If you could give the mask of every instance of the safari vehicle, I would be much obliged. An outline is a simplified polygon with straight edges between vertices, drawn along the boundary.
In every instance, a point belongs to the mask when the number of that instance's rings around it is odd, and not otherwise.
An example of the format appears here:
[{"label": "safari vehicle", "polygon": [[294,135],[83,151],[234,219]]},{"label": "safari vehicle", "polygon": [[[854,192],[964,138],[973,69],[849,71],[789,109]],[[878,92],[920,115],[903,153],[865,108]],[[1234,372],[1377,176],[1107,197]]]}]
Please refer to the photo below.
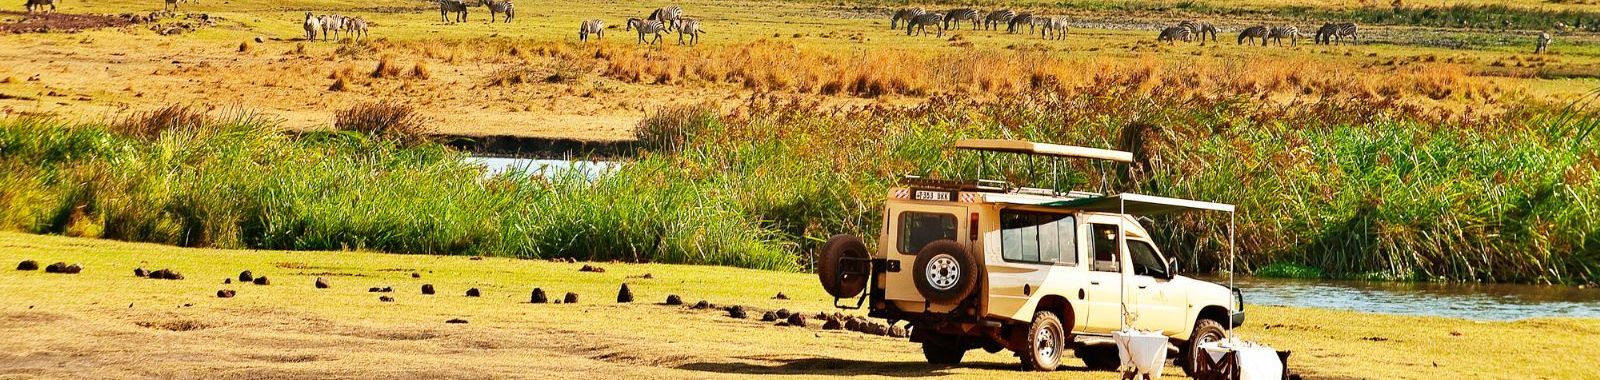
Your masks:
[{"label": "safari vehicle", "polygon": [[[1006,348],[1018,354],[1025,370],[1051,371],[1060,366],[1063,350],[1071,348],[1093,368],[1115,367],[1118,363],[1116,349],[1084,344],[1126,327],[1162,331],[1179,350],[1178,363],[1190,372],[1199,343],[1219,340],[1244,321],[1242,295],[1235,289],[1178,275],[1177,261],[1163,254],[1136,216],[1195,210],[1234,211],[1230,205],[1124,193],[1115,195],[1014,186],[1001,181],[934,180],[909,176],[888,193],[877,250],[869,251],[860,237],[837,234],[825,244],[818,265],[819,278],[839,308],[854,309],[867,305],[870,317],[911,322],[911,341],[920,343],[929,363],[958,364],[967,350],[981,348],[993,353]],[[953,147],[982,154],[981,176],[989,154],[1008,153],[1055,159],[1077,158],[1129,163],[1133,157],[1128,152],[1007,140],[960,140]]]}]

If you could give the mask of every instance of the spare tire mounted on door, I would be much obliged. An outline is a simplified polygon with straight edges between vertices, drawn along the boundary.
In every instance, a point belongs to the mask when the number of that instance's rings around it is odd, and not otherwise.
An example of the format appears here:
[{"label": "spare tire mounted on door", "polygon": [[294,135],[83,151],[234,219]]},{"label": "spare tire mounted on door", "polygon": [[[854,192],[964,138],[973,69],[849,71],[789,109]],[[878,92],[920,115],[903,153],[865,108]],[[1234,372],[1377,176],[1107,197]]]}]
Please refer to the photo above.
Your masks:
[{"label": "spare tire mounted on door", "polygon": [[840,234],[831,237],[823,247],[818,265],[817,272],[825,290],[831,295],[838,298],[853,298],[866,289],[871,257],[861,239],[850,234]]},{"label": "spare tire mounted on door", "polygon": [[963,246],[953,240],[940,240],[928,244],[918,252],[914,265],[914,281],[920,294],[930,301],[941,303],[959,301],[972,293],[981,274],[976,261]]}]

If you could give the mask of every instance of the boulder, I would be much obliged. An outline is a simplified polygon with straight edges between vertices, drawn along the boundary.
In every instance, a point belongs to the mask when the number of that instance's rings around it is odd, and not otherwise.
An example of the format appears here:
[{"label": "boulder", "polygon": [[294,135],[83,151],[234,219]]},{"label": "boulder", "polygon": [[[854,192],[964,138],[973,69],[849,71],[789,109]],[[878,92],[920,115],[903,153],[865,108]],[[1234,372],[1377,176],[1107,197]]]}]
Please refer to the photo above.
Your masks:
[{"label": "boulder", "polygon": [[601,267],[586,264],[581,267],[579,271],[582,272],[605,273],[605,269]]},{"label": "boulder", "polygon": [[778,319],[786,319],[790,317],[793,313],[784,308],[781,308],[775,312]]},{"label": "boulder", "polygon": [[839,319],[829,318],[825,322],[822,326],[822,330],[841,330],[843,326]]},{"label": "boulder", "polygon": [[579,302],[578,294],[571,292],[567,292],[564,298],[564,302],[568,304],[574,304]]},{"label": "boulder", "polygon": [[377,287],[370,287],[368,291],[371,292],[380,292],[381,290],[381,288]]},{"label": "boulder", "polygon": [[617,303],[630,303],[634,301],[634,296],[632,292],[626,283],[623,283],[620,288],[617,298]]},{"label": "boulder", "polygon": [[710,303],[704,300],[700,300],[689,308],[694,309],[708,309],[712,307]]},{"label": "boulder", "polygon": [[45,267],[45,273],[65,273],[67,266],[64,262],[58,262],[49,265]]},{"label": "boulder", "polygon": [[468,323],[468,321],[464,319],[458,318],[452,318],[454,319],[447,320],[446,323],[451,324],[464,324]]},{"label": "boulder", "polygon": [[778,292],[772,299],[783,300],[788,300],[790,299],[787,295],[782,292]]},{"label": "boulder", "polygon": [[665,302],[666,305],[683,305],[683,299],[677,295],[673,294],[667,296]]},{"label": "boulder", "polygon": [[542,304],[550,302],[545,291],[540,288],[534,288],[531,293],[530,298],[530,303],[537,304]]},{"label": "boulder", "polygon": [[763,314],[761,321],[766,322],[771,322],[779,320],[774,312],[768,311]]},{"label": "boulder", "polygon": [[393,290],[392,287],[386,286],[384,287],[379,289],[379,292],[389,293],[394,291]]},{"label": "boulder", "polygon": [[419,278],[421,277],[420,273],[414,272],[410,274],[412,278]]},{"label": "boulder", "polygon": [[747,312],[743,306],[739,305],[733,305],[726,309],[729,317],[737,319],[744,319],[748,318]]},{"label": "boulder", "polygon": [[421,288],[421,293],[424,295],[435,295],[435,290],[432,284],[424,284]]},{"label": "boulder", "polygon": [[231,284],[233,283],[232,278],[225,278],[223,284]]},{"label": "boulder", "polygon": [[148,271],[141,267],[137,267],[133,272],[136,277],[147,277],[148,273]]},{"label": "boulder", "polygon": [[807,319],[805,316],[798,314],[791,314],[786,321],[788,325],[796,327],[807,327]]},{"label": "boulder", "polygon": [[259,276],[261,277],[257,277],[252,281],[256,285],[270,285],[270,280],[265,276]]},{"label": "boulder", "polygon": [[393,297],[385,295],[386,296],[380,296],[379,299],[382,302],[394,302],[395,299]]},{"label": "boulder", "polygon": [[31,271],[39,269],[39,265],[37,261],[31,260],[24,260],[19,263],[16,269],[23,271]]},{"label": "boulder", "polygon": [[247,270],[243,270],[245,271],[240,272],[238,276],[238,280],[242,283],[248,283],[253,281],[254,277],[251,271]]},{"label": "boulder", "polygon": [[223,290],[219,290],[216,294],[218,298],[233,298],[237,293],[233,290],[229,290],[225,289]]},{"label": "boulder", "polygon": [[314,284],[316,288],[321,289],[326,289],[331,287],[329,280],[324,277],[319,276],[315,280]]},{"label": "boulder", "polygon": [[469,297],[479,297],[481,296],[481,292],[476,288],[470,288],[470,289],[466,291],[466,296]]},{"label": "boulder", "polygon": [[82,268],[79,264],[69,264],[65,269],[63,273],[70,274],[77,274],[81,272]]},{"label": "boulder", "polygon": [[859,331],[860,329],[861,322],[854,318],[851,318],[844,321],[843,326],[845,330],[852,331]]}]

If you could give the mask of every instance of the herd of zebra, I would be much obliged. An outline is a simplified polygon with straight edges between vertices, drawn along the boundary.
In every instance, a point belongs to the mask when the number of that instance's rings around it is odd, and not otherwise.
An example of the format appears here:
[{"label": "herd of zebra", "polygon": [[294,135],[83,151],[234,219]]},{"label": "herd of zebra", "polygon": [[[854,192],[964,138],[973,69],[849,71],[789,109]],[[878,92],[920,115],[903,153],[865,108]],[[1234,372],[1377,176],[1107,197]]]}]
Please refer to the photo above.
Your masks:
[{"label": "herd of zebra", "polygon": [[303,25],[307,41],[315,41],[320,30],[324,42],[328,41],[331,35],[333,41],[339,41],[341,32],[347,40],[348,39],[356,40],[365,38],[367,34],[367,21],[360,17],[348,17],[337,15],[331,15],[313,16],[313,12],[306,12]]},{"label": "herd of zebra", "polygon": [[[637,43],[647,43],[646,36],[653,37],[647,42],[652,45],[659,43],[664,32],[677,32],[679,45],[696,45],[699,40],[699,35],[704,32],[698,19],[683,16],[682,7],[674,6],[666,6],[654,10],[645,18],[629,18],[626,22],[625,31],[636,31],[638,39]],[[587,44],[590,34],[602,39],[605,27],[604,22],[598,19],[581,21],[578,33],[580,42]]]}]

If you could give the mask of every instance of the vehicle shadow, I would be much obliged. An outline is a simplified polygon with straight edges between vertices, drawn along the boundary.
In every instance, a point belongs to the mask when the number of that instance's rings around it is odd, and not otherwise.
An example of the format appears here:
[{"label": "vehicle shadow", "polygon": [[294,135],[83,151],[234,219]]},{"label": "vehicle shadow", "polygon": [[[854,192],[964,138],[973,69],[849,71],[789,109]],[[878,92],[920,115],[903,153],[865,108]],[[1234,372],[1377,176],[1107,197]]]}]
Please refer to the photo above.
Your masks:
[{"label": "vehicle shadow", "polygon": [[[683,364],[674,368],[685,370],[729,374],[769,375],[832,375],[847,376],[870,375],[907,378],[943,376],[956,369],[975,369],[1005,371],[1018,371],[1020,367],[1014,364],[992,363],[976,363],[956,365],[931,364],[921,361],[871,361],[818,357],[804,358],[748,358],[760,362],[700,362]],[[1063,365],[1056,371],[1088,372],[1092,370],[1085,367],[1076,367]]]}]

